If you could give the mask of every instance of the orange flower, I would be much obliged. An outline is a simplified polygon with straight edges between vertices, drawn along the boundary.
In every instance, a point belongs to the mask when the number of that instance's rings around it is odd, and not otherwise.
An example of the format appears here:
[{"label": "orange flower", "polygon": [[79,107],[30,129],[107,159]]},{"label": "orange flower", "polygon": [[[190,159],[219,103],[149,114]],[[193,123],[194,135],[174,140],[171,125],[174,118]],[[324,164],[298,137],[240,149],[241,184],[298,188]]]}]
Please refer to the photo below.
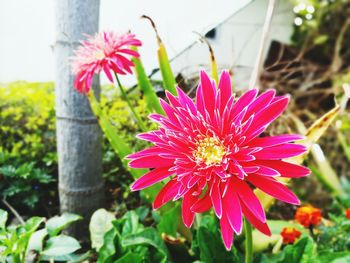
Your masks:
[{"label": "orange flower", "polygon": [[305,227],[315,226],[319,224],[321,220],[322,215],[321,214],[321,210],[317,208],[310,206],[305,206],[298,208],[295,215],[295,220],[299,223]]},{"label": "orange flower", "polygon": [[350,208],[348,208],[347,210],[346,208],[345,214],[348,219],[350,219]]},{"label": "orange flower", "polygon": [[301,236],[301,232],[298,230],[292,227],[284,227],[280,234],[283,238],[283,243],[286,244],[293,244],[296,240],[297,239]]}]

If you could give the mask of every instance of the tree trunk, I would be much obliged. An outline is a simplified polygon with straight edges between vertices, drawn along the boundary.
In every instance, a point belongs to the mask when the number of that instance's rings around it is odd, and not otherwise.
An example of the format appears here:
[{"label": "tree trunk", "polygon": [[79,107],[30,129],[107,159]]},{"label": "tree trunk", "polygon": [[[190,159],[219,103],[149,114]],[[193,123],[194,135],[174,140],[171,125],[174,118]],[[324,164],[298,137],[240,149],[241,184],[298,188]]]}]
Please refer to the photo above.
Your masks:
[{"label": "tree trunk", "polygon": [[[83,221],[68,230],[69,234],[81,237],[87,236],[88,223],[93,212],[103,206],[104,196],[102,173],[102,161],[101,132],[97,120],[91,110],[87,97],[78,93],[73,87],[73,81],[74,77],[71,72],[70,59],[73,55],[73,50],[77,48],[81,39],[85,38],[85,34],[93,34],[98,31],[99,13],[100,0],[55,0],[55,20],[56,38],[54,47],[55,59],[55,89],[56,95],[57,141],[59,172],[59,191],[61,212],[69,212],[76,213],[84,217]],[[95,94],[99,94],[98,77],[93,83]]]}]

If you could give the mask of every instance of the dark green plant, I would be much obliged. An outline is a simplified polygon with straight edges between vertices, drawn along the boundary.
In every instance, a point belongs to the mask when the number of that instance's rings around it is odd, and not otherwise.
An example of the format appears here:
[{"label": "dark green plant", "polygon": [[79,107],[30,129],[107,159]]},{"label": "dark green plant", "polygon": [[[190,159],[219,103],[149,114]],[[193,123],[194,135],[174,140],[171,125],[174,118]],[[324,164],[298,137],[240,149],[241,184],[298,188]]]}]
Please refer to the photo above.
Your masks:
[{"label": "dark green plant", "polygon": [[74,253],[81,248],[78,241],[72,237],[63,234],[60,232],[74,222],[81,219],[81,217],[73,214],[64,214],[52,218],[46,221],[45,218],[39,217],[33,217],[22,223],[23,224],[6,226],[8,215],[6,211],[0,209],[0,257],[3,262],[21,263],[28,262],[38,262],[43,260],[50,261],[80,262],[86,259],[90,253],[88,252],[82,255]]},{"label": "dark green plant", "polygon": [[108,263],[109,262],[132,262],[136,263],[140,262],[169,262],[169,252],[159,232],[154,227],[145,227],[140,221],[140,216],[144,217],[145,213],[144,209],[136,211],[128,211],[122,218],[114,220],[114,215],[102,209],[96,211],[91,220],[90,225],[90,230],[92,245],[98,252],[98,262]]},{"label": "dark green plant", "polygon": [[14,205],[19,206],[24,205],[33,209],[38,202],[42,194],[41,188],[46,185],[54,181],[51,175],[47,174],[46,170],[44,169],[37,168],[35,162],[29,162],[21,164],[17,162],[18,158],[0,152],[0,198],[7,200]]}]

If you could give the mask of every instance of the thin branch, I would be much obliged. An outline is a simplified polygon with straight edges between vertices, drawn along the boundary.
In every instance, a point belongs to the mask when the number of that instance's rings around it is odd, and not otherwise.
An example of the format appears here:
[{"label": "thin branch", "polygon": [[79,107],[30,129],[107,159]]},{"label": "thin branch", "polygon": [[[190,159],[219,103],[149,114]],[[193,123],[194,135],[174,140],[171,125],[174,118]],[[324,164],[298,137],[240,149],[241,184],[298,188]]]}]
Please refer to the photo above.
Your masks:
[{"label": "thin branch", "polygon": [[23,219],[15,209],[4,199],[2,199],[2,201],[15,216],[19,221],[23,226],[25,223]]}]

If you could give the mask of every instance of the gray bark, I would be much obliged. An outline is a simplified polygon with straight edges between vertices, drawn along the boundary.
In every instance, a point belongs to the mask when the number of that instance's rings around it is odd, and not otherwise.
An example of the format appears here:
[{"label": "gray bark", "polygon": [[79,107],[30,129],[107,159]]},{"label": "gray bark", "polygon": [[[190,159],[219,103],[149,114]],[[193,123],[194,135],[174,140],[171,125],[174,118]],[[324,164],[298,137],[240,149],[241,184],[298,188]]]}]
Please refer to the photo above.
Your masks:
[{"label": "gray bark", "polygon": [[[73,87],[74,77],[71,72],[70,59],[73,55],[73,50],[77,48],[80,40],[85,38],[85,34],[93,34],[98,31],[99,11],[99,0],[55,0],[55,20],[56,38],[54,47],[55,59],[55,84],[57,128],[57,143],[59,170],[59,191],[61,212],[71,212],[79,214],[84,217],[84,221],[70,228],[69,234],[81,237],[87,236],[87,227],[92,213],[97,209],[103,206],[104,196],[102,175],[102,161],[101,132],[96,119],[91,110],[86,96],[78,93]],[[98,77],[94,81],[95,95],[99,93]]]}]

